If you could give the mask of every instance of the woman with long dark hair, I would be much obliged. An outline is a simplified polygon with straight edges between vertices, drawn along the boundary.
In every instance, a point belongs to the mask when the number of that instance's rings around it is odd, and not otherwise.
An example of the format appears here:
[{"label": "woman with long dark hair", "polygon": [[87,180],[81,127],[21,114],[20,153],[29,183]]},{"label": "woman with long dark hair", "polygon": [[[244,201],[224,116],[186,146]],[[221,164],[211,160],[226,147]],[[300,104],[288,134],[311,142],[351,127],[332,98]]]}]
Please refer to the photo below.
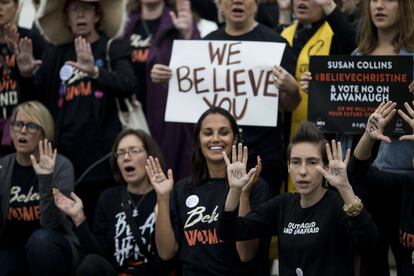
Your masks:
[{"label": "woman with long dark hair", "polygon": [[[228,112],[223,109],[215,107],[204,112],[199,119],[195,128],[193,139],[193,168],[190,176],[180,181],[174,186],[172,169],[168,171],[168,178],[164,174],[157,159],[150,157],[147,163],[147,172],[157,194],[158,210],[156,228],[156,243],[160,257],[165,260],[170,260],[178,254],[178,260],[182,265],[183,275],[243,275],[262,274],[260,269],[264,269],[264,265],[260,266],[255,262],[265,260],[265,245],[258,240],[254,240],[243,242],[223,242],[216,230],[219,213],[224,203],[225,196],[229,188],[226,178],[226,166],[223,156],[223,151],[230,155],[234,150],[235,145],[240,145],[240,135],[236,121]],[[238,214],[243,215],[250,210],[250,203],[253,208],[268,198],[269,194],[267,184],[259,178],[254,180],[246,187],[240,197],[241,202]]]}]

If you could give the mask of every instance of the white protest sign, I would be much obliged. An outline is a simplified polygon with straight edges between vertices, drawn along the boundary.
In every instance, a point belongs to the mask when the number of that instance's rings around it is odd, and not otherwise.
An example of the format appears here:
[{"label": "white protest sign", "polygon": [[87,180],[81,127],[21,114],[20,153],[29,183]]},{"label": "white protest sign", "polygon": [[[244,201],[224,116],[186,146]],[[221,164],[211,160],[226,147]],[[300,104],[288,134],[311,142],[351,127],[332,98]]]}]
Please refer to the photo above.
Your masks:
[{"label": "white protest sign", "polygon": [[170,81],[165,117],[165,121],[195,123],[203,112],[212,106],[219,106],[227,110],[233,115],[240,125],[267,126],[276,126],[278,109],[278,91],[273,83],[272,66],[280,64],[285,47],[285,43],[238,41],[207,41],[175,40],[173,46],[171,60],[169,66],[173,72],[173,76]]}]

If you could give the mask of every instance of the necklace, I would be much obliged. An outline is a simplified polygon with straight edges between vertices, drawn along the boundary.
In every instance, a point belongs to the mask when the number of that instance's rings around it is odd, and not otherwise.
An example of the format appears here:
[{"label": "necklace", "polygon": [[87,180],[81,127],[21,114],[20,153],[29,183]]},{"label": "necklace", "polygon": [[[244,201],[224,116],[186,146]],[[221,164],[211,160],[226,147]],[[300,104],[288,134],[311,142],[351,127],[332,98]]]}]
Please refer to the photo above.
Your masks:
[{"label": "necklace", "polygon": [[129,200],[129,204],[133,206],[132,216],[135,217],[137,217],[139,214],[138,209],[141,204],[148,193],[143,194],[142,196],[137,203],[138,204],[135,204],[131,196],[130,192],[127,191],[128,196]]}]

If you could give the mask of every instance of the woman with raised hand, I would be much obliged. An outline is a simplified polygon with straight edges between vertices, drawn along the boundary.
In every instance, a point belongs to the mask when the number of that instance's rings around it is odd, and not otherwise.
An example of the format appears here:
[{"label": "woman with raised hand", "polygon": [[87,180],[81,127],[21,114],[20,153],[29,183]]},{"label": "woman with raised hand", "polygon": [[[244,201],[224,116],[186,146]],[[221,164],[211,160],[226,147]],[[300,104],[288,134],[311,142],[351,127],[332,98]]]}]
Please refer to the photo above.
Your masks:
[{"label": "woman with raised hand", "polygon": [[189,0],[131,0],[128,5],[129,11],[129,20],[122,37],[129,43],[131,50],[131,62],[138,81],[138,88],[134,91],[140,102],[142,102],[152,137],[160,146],[165,156],[168,167],[174,170],[176,179],[180,179],[188,175],[191,165],[191,147],[187,146],[191,143],[191,138],[193,126],[190,124],[169,122],[165,122],[165,112],[168,94],[168,88],[152,81],[150,75],[150,71],[154,64],[168,64],[170,60],[173,42],[177,39],[199,39],[199,33],[194,22]]},{"label": "woman with raised hand", "polygon": [[0,66],[1,70],[0,81],[0,92],[2,99],[0,102],[0,158],[14,151],[10,134],[10,117],[14,109],[18,104],[27,100],[22,93],[19,83],[20,73],[16,63],[16,56],[14,46],[14,41],[20,37],[29,37],[33,42],[33,55],[37,58],[41,57],[46,46],[45,40],[39,33],[17,26],[17,20],[22,2],[18,0],[4,0],[0,2]]},{"label": "woman with raised hand", "polygon": [[89,216],[93,214],[99,193],[107,187],[114,185],[109,162],[97,162],[101,160],[105,160],[117,135],[122,130],[114,98],[122,98],[130,96],[136,88],[136,79],[130,63],[128,45],[122,41],[115,39],[124,25],[126,1],[91,0],[42,0],[37,16],[38,25],[42,33],[53,46],[46,51],[41,60],[35,60],[32,54],[32,40],[25,38],[21,39],[16,47],[16,62],[22,77],[19,82],[23,93],[44,103],[51,112],[56,124],[56,148],[74,164],[75,176],[79,183],[76,187],[77,192],[85,201],[85,209]]},{"label": "woman with raised hand", "polygon": [[[354,193],[348,179],[346,171],[350,155],[349,149],[345,155],[345,161],[340,143],[332,141],[331,145],[325,140],[321,131],[309,122],[304,122],[299,127],[288,147],[288,171],[297,192],[282,194],[271,199],[243,217],[237,217],[237,208],[241,191],[251,177],[252,172],[246,173],[246,157],[247,149],[237,155],[233,154],[231,163],[226,157],[228,182],[230,187],[223,212],[219,219],[218,233],[223,240],[232,241],[239,241],[271,235],[278,235],[279,270],[281,275],[304,275],[308,276],[331,275],[354,275],[353,254],[354,247],[367,247],[372,245],[378,240],[378,234],[375,225],[364,207],[363,203]],[[329,188],[325,180],[330,184],[334,189]]]},{"label": "woman with raised hand", "polygon": [[52,197],[52,188],[58,188],[67,195],[74,190],[74,172],[70,161],[53,150],[51,142],[54,136],[54,128],[52,116],[46,108],[40,102],[28,101],[17,106],[14,110],[11,117],[11,134],[16,152],[0,159],[0,177],[1,181],[0,190],[0,275],[63,275],[69,275],[77,263],[78,253],[74,245],[78,243],[65,216],[55,205]]},{"label": "woman with raised hand", "polygon": [[[413,237],[414,239],[414,222],[413,218],[414,198],[414,175],[396,172],[390,172],[378,168],[371,165],[371,153],[375,143],[379,140],[389,144],[392,140],[384,134],[384,128],[396,113],[396,104],[392,102],[382,102],[371,116],[370,116],[364,133],[357,145],[350,163],[349,169],[349,173],[355,187],[366,189],[366,197],[369,204],[369,210],[374,213],[383,215],[382,221],[387,221],[396,225],[394,231],[386,232],[387,236],[381,238],[388,242],[392,241],[398,243],[399,246],[393,251],[397,266],[397,272],[399,276],[405,276],[414,275],[414,264],[411,258],[414,248]],[[412,107],[407,103],[404,104],[406,111],[399,109],[398,114],[410,125],[414,132],[414,101]],[[399,138],[399,140],[414,144],[414,134],[407,134]],[[384,273],[379,275],[385,275],[389,270],[388,263],[382,264]],[[366,253],[378,257],[377,262],[380,258],[372,250]],[[365,275],[369,275],[374,270],[369,271],[367,270]],[[382,246],[377,250],[388,248]],[[404,152],[403,155],[409,155],[409,152]],[[374,267],[373,263],[370,267]]]},{"label": "woman with raised hand", "polygon": [[[158,211],[155,229],[155,239],[160,257],[164,260],[169,260],[177,257],[182,266],[183,275],[265,275],[264,271],[268,261],[266,257],[268,237],[259,240],[255,239],[243,242],[223,242],[221,237],[217,233],[217,222],[229,188],[226,178],[226,165],[223,155],[223,150],[227,155],[236,154],[235,147],[240,143],[240,135],[236,121],[228,112],[221,108],[215,107],[204,112],[198,120],[193,137],[193,167],[191,175],[174,185],[172,170],[169,170],[166,177],[156,158],[150,157],[147,162],[147,172],[157,194]],[[240,202],[239,215],[243,215],[263,202],[269,198],[268,185],[256,175],[247,189],[243,190],[240,196]],[[260,158],[258,160],[257,170],[259,170]]]},{"label": "woman with raised hand", "polygon": [[[257,22],[255,16],[258,9],[259,0],[246,0],[242,1],[224,0],[217,0],[219,10],[223,15],[225,20],[225,24],[215,31],[203,38],[207,40],[246,41],[287,43],[276,31],[265,26]],[[253,167],[257,156],[261,156],[263,163],[263,170],[260,176],[270,184],[271,194],[279,194],[281,189],[281,184],[283,180],[282,172],[280,169],[283,162],[282,150],[284,141],[282,141],[283,135],[283,116],[279,113],[278,118],[277,126],[270,127],[256,126],[241,126],[243,142],[250,148],[249,166]],[[274,65],[272,69],[272,80],[274,84],[279,90],[279,99],[278,106],[280,113],[284,111],[292,112],[299,105],[301,98],[299,94],[297,82],[294,77],[295,59],[291,47],[287,44],[281,59],[281,65]],[[167,65],[161,64],[155,64],[151,71],[151,77],[153,82],[158,83],[166,83],[172,77],[172,71]]]},{"label": "woman with raised hand", "polygon": [[[410,58],[414,57],[414,6],[414,2],[410,0],[370,0],[363,3],[363,14],[361,24],[361,31],[357,37],[358,43],[358,48],[354,51],[353,55],[383,55],[392,56],[396,55],[403,56]],[[397,235],[399,231],[398,224],[398,217],[393,214],[399,213],[398,204],[390,204],[390,208],[377,213],[377,210],[382,210],[382,202],[388,200],[388,195],[384,194],[378,196],[378,205],[373,202],[372,209],[368,209],[371,213],[381,235],[380,243],[376,249],[366,253],[362,256],[361,265],[361,276],[367,275],[388,275],[389,267],[388,263],[389,247],[395,255],[398,271],[400,266],[399,261],[399,250],[404,250],[400,245]],[[381,141],[376,158],[373,165],[382,170],[408,174],[414,177],[414,172],[412,166],[412,160],[414,157],[414,143],[407,141],[402,141],[397,138],[391,138],[392,143]],[[405,92],[414,93],[414,80]],[[367,197],[371,196],[367,192]]]},{"label": "woman with raised hand", "polygon": [[161,151],[155,141],[142,130],[127,130],[121,132],[117,137],[114,143],[111,160],[112,172],[119,185],[109,188],[102,193],[98,200],[92,231],[90,229],[84,213],[82,200],[73,193],[68,197],[64,196],[58,189],[53,190],[56,205],[72,219],[82,249],[86,256],[78,267],[77,275],[159,275],[161,269],[158,265],[155,245],[153,243],[155,216],[154,212],[157,196],[146,174],[145,166],[148,156],[154,156],[163,164],[163,157]]}]

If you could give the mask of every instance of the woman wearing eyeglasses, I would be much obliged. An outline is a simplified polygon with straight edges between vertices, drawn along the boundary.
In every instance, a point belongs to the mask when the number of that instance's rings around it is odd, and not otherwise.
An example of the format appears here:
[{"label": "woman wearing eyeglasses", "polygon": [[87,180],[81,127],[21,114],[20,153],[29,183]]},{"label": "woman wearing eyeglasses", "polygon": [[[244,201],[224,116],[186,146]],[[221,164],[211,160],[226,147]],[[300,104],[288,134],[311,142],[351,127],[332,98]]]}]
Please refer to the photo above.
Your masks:
[{"label": "woman wearing eyeglasses", "polygon": [[82,202],[73,192],[69,198],[65,196],[58,190],[54,190],[54,194],[56,205],[71,218],[76,228],[76,233],[79,238],[82,249],[87,255],[78,268],[78,275],[121,275],[159,275],[156,259],[155,247],[152,243],[155,226],[155,217],[154,210],[157,199],[156,194],[148,179],[145,167],[147,156],[156,156],[164,167],[164,160],[159,147],[151,137],[141,130],[125,130],[118,135],[113,146],[111,164],[114,177],[120,185],[108,189],[103,192],[98,200],[93,227],[90,230],[84,214]]},{"label": "woman wearing eyeglasses", "polygon": [[74,190],[74,176],[72,164],[64,157],[53,150],[50,141],[53,141],[54,129],[52,116],[46,108],[40,102],[30,101],[17,106],[12,114],[11,133],[16,152],[6,156],[0,160],[0,275],[63,275],[68,275],[77,259],[76,249],[73,245],[77,240],[65,215],[54,204],[52,194],[52,187],[59,188],[63,193],[68,194]]}]

